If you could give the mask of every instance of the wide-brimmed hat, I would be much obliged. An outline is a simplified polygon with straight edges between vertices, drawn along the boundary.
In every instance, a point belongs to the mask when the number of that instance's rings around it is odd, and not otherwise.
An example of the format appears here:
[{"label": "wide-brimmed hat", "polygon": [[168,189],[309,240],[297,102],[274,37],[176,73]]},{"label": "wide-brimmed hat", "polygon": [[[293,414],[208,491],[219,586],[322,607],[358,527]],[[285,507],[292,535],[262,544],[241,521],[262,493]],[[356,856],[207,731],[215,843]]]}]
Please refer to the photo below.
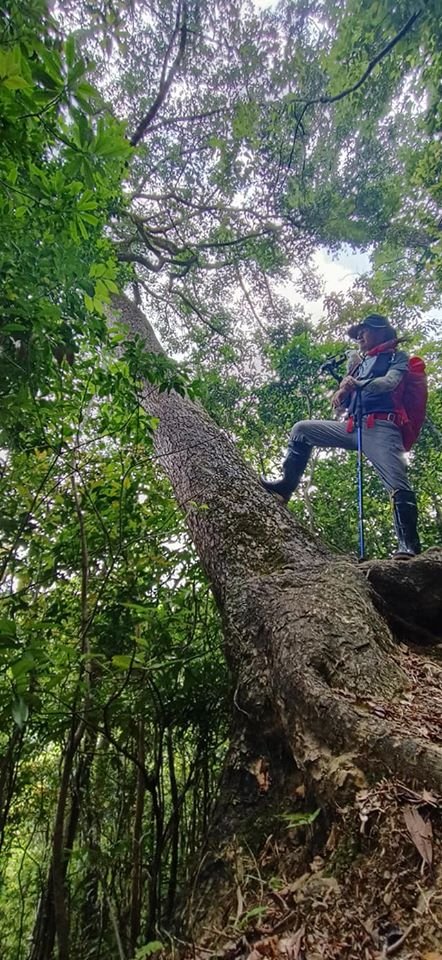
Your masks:
[{"label": "wide-brimmed hat", "polygon": [[385,331],[389,338],[393,339],[396,335],[396,333],[386,317],[380,314],[372,313],[367,316],[357,324],[352,325],[347,331],[348,336],[353,339],[357,339],[363,327],[368,327],[374,330],[385,330]]}]

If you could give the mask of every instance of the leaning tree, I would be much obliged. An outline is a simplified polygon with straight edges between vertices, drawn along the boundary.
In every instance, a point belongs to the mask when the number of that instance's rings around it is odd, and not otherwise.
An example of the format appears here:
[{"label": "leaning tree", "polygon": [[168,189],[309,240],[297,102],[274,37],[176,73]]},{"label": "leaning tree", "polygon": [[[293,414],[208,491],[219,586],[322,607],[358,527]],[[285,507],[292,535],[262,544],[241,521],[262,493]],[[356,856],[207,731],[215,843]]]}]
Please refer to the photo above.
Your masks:
[{"label": "leaning tree", "polygon": [[[226,890],[227,915],[238,887],[231,845],[251,842],[255,858],[273,830],[275,813],[298,792],[324,809],[327,825],[361,791],[382,778],[398,778],[421,789],[433,803],[442,786],[439,668],[421,669],[398,642],[439,643],[441,553],[430,553],[413,561],[405,571],[400,564],[357,566],[353,560],[336,557],[280,504],[267,496],[228,438],[212,423],[202,408],[176,393],[161,391],[144,379],[140,399],[147,412],[159,419],[154,439],[159,465],[169,478],[217,602],[224,628],[225,652],[233,680],[232,729],[217,812],[198,873],[190,913],[202,923],[210,916],[221,916],[219,893]],[[394,305],[397,276],[386,268],[400,249],[406,265],[401,287],[425,262],[437,285],[438,260],[434,245],[436,204],[432,198],[414,233],[406,226],[413,189],[404,202],[402,172],[395,163],[391,176],[385,176],[379,157],[399,132],[386,129],[385,113],[403,69],[409,36],[416,28],[429,53],[433,45],[433,30],[421,9],[403,9],[392,16],[389,39],[361,67],[356,20],[348,20],[335,47],[321,50],[317,72],[300,44],[303,76],[317,93],[303,99],[287,86],[277,106],[267,90],[253,88],[249,37],[238,37],[238,47],[248,49],[242,68],[248,101],[233,109],[233,141],[203,131],[210,113],[205,102],[189,122],[199,121],[202,141],[219,153],[203,177],[197,160],[191,190],[184,194],[172,187],[168,196],[176,232],[171,234],[164,218],[164,194],[135,189],[132,200],[140,204],[131,228],[121,221],[120,260],[137,265],[136,303],[123,296],[113,298],[113,310],[130,333],[153,354],[162,349],[146,314],[157,316],[166,335],[169,315],[160,311],[165,292],[152,287],[152,279],[166,266],[170,277],[165,303],[169,311],[180,300],[198,325],[211,324],[205,306],[206,278],[217,268],[224,281],[223,296],[232,282],[239,285],[245,307],[262,330],[263,317],[249,293],[249,281],[271,298],[270,286],[260,287],[262,270],[283,272],[288,260],[278,261],[278,250],[301,258],[315,241],[384,242],[374,289]],[[411,177],[416,200],[424,183],[433,196],[434,160],[429,133]],[[135,145],[152,131],[152,150],[160,151],[158,110],[164,99],[161,93],[132,136]],[[176,29],[177,54],[170,75],[185,55],[186,8],[182,6]],[[366,124],[353,125],[362,89],[370,77]],[[254,225],[238,232],[237,211],[250,190],[248,212]],[[345,84],[335,66],[346,45],[350,64],[350,82]],[[232,108],[227,99],[214,105],[219,130]],[[245,181],[241,161],[253,142],[255,148]],[[424,75],[430,84],[437,68],[428,53]],[[217,191],[223,182],[231,202],[219,207]],[[414,130],[406,123],[410,156],[416,147]],[[326,65],[332,74],[331,93],[322,87]],[[180,125],[179,106],[162,124]],[[230,329],[217,324],[222,313],[215,308],[215,335]],[[266,176],[257,178],[256,163],[266,162]],[[214,304],[219,305],[220,285],[214,283]],[[248,273],[245,278],[238,265],[238,250]],[[186,206],[198,217],[196,221],[182,215]],[[334,143],[333,161],[323,133]],[[422,70],[416,69],[412,80],[422,83]],[[383,75],[376,72],[381,61],[388,63]],[[356,8],[364,30],[372,29]],[[214,204],[203,194],[214,188]],[[264,812],[264,834],[256,826]],[[409,54],[413,69],[417,55]]]},{"label": "leaning tree", "polygon": [[[386,561],[360,569],[354,560],[335,556],[292,517],[287,508],[265,493],[230,441],[199,406],[175,392],[162,391],[145,380],[141,390],[141,402],[149,414],[159,418],[154,440],[159,464],[169,478],[217,602],[224,629],[225,653],[233,679],[232,731],[217,814],[209,844],[218,877],[220,859],[229,863],[228,838],[248,833],[265,806],[270,823],[273,804],[276,811],[284,798],[293,797],[293,785],[301,778],[303,789],[315,803],[335,812],[373,781],[392,776],[439,794],[442,790],[442,753],[440,743],[440,669],[420,677],[427,685],[424,694],[415,674],[416,667],[395,643],[395,636],[427,644],[440,643],[442,553],[430,551],[403,567],[400,562]],[[142,310],[124,296],[114,297],[113,306],[133,338],[144,343],[149,354],[162,349]],[[203,916],[217,903],[216,883],[209,886],[211,905],[204,901]],[[428,723],[429,701],[434,711],[433,722]]]},{"label": "leaning tree", "polygon": [[[123,296],[113,297],[112,310],[151,354],[163,351],[142,306],[141,289],[159,299],[147,280],[168,267],[170,280],[165,300],[170,304],[177,295],[202,323],[205,318],[176,281],[192,281],[198,293],[199,276],[218,269],[229,284],[237,266],[231,249],[241,245],[244,259],[260,264],[255,242],[270,235],[270,267],[273,248],[293,252],[304,243],[350,239],[364,243],[385,237],[391,217],[399,222],[405,168],[371,181],[358,172],[345,188],[345,177],[353,165],[365,159],[373,176],[380,156],[368,146],[375,135],[383,148],[399,134],[385,128],[385,114],[404,81],[431,86],[439,66],[432,56],[437,20],[432,9],[397,8],[381,20],[390,31],[369,58],[360,37],[365,29],[370,39],[379,12],[348,6],[352,19],[337,18],[337,40],[311,38],[307,12],[281,6],[257,35],[255,13],[250,9],[242,16],[227,4],[225,12],[235,44],[223,36],[217,44],[210,14],[203,32],[203,8],[196,31],[193,10],[181,2],[165,53],[158,92],[144,115],[137,103],[139,118],[130,141],[135,146],[144,143],[157,164],[131,168],[139,182],[132,195],[132,212],[121,220],[120,259],[138,266],[136,303]],[[273,755],[304,766],[320,797],[331,797],[338,783],[387,770],[440,784],[440,747],[420,736],[402,696],[411,687],[405,663],[399,663],[381,600],[375,608],[370,579],[384,580],[332,555],[320,542],[298,527],[289,512],[266,495],[227,439],[196,404],[174,392],[162,392],[145,380],[141,400],[147,411],[159,419],[155,439],[160,465],[170,480],[217,601],[225,628],[226,654],[235,679],[235,720],[229,770],[245,768],[263,753],[263,736],[274,744]],[[276,69],[275,51],[284,35],[288,54],[299,39],[299,75]],[[368,713],[362,702],[401,703],[388,722]],[[420,241],[430,257],[434,205],[428,202]],[[410,584],[427,569],[430,581],[437,559],[426,556],[410,565]],[[171,191],[160,196],[148,185],[158,181],[161,160],[168,170]],[[323,126],[333,143],[347,147],[333,161],[319,132]],[[191,65],[174,97],[167,100],[187,55]],[[213,115],[227,137],[224,143],[204,126]],[[179,169],[175,165],[178,140],[165,141],[164,130],[181,130]],[[187,181],[185,156],[192,142],[196,156]],[[421,627],[437,634],[437,608],[432,609],[429,622]],[[186,116],[190,88],[201,110]],[[140,54],[138,49],[131,63],[132,97]],[[350,81],[342,85],[341,62],[351,62]],[[240,199],[254,224],[244,233]],[[431,153],[431,128],[424,138],[422,161]],[[365,95],[366,126],[354,117]],[[212,53],[206,79],[201,66],[202,53]],[[182,215],[185,207],[198,210],[197,222]],[[226,186],[224,204],[208,202]],[[408,126],[409,148],[416,146],[414,125]],[[269,83],[270,76],[280,85],[279,103]],[[311,96],[300,96],[299,85],[310,82]],[[202,146],[216,153],[204,166]],[[257,176],[263,157],[267,159],[267,176]],[[417,44],[425,48],[424,64],[418,63]],[[398,573],[398,580],[406,594],[408,580]],[[187,187],[180,194],[173,183],[182,181]],[[411,240],[403,228],[403,251]],[[172,221],[166,227],[166,205]],[[316,162],[316,193],[312,166]],[[230,121],[230,140],[224,123]]]},{"label": "leaning tree", "polygon": [[[436,592],[439,558],[434,551],[414,560],[404,574],[402,564],[390,563],[392,583],[372,565],[360,570],[353,559],[335,558],[320,540],[298,525],[286,507],[263,491],[257,478],[239,456],[233,443],[218,429],[200,406],[174,391],[164,391],[145,381],[139,398],[148,413],[158,418],[154,442],[161,468],[169,478],[215,596],[224,623],[226,655],[235,680],[235,730],[231,752],[232,769],[238,763],[245,768],[260,756],[268,736],[278,758],[291,755],[294,762],[302,764],[324,801],[348,778],[357,784],[361,776],[389,771],[432,784],[437,790],[442,786],[441,747],[419,734],[419,714],[413,719],[416,704],[410,700],[410,714],[400,696],[412,688],[405,666],[394,646],[387,620],[409,623],[410,636],[419,637],[419,624],[436,643],[439,637],[438,601],[430,602],[431,590]],[[115,296],[112,304],[131,336],[144,343],[149,354],[163,351],[144,313],[126,297]],[[366,703],[398,702],[398,712],[389,723],[367,714]],[[395,599],[389,611],[382,604],[390,589]],[[420,586],[423,610],[413,609]]]}]

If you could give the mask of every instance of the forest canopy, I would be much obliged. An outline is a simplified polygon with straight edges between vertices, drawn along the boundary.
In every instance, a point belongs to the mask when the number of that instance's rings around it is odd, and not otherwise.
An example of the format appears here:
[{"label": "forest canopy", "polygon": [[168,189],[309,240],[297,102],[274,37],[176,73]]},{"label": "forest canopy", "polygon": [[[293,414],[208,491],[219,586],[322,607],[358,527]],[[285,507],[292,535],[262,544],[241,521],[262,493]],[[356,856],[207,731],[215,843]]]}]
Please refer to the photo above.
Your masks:
[{"label": "forest canopy", "polygon": [[[4,960],[131,960],[186,946],[194,928],[208,955],[247,957],[258,938],[283,927],[280,916],[259,933],[270,895],[284,899],[287,884],[321,853],[335,830],[342,798],[333,760],[347,756],[353,786],[348,795],[382,781],[382,804],[407,802],[429,829],[428,803],[441,828],[440,593],[436,552],[442,536],[441,143],[442,18],[437,0],[283,0],[265,5],[246,0],[4,1],[0,32],[1,390],[0,699],[0,939]],[[294,421],[329,417],[333,383],[318,371],[327,356],[347,349],[346,328],[374,309],[389,317],[407,348],[425,359],[430,387],[426,423],[409,459],[410,482],[417,493],[424,558],[412,562],[416,581],[387,570],[393,542],[390,506],[373,471],[365,473],[366,544],[368,558],[386,563],[369,576],[399,601],[394,611],[374,599],[357,567],[356,458],[336,452],[314,454],[299,492],[287,511],[259,489],[255,474],[275,471]],[[303,940],[308,919],[290,907],[301,934],[288,957],[374,957],[391,942],[361,944],[351,925],[339,941]],[[362,253],[368,268],[345,290],[326,291],[314,257]],[[414,956],[435,960],[442,899],[440,866],[429,895],[440,908],[424,913]],[[207,871],[220,917],[205,907],[209,935],[196,906]],[[278,827],[293,845],[276,866],[269,851]],[[409,624],[402,588],[429,605]],[[365,730],[354,719],[365,695],[376,708]],[[367,664],[355,652],[361,623],[367,624]],[[394,726],[384,703],[400,701],[402,726]],[[293,661],[277,624],[292,623]],[[400,898],[388,921],[404,934]],[[332,646],[348,623],[342,661]],[[218,922],[230,943],[246,945],[222,953]],[[257,824],[255,840],[240,824],[241,813]],[[249,858],[246,878],[238,872],[238,848]],[[433,859],[419,850],[428,885]],[[398,761],[390,760],[387,745],[393,729]],[[295,613],[300,611],[309,632],[298,636]],[[416,795],[399,794],[388,772]],[[345,839],[344,866],[351,861],[351,842]],[[274,943],[260,954],[282,957]],[[310,305],[322,297],[320,320]]]}]

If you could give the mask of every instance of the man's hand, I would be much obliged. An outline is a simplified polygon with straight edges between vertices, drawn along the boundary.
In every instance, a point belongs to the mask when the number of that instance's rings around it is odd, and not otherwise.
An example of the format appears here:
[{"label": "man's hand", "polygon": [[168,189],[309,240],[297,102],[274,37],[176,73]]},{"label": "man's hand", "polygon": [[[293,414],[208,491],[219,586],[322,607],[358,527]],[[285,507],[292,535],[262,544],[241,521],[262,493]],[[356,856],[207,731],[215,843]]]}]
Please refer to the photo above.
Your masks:
[{"label": "man's hand", "polygon": [[346,395],[347,394],[358,388],[358,381],[353,377],[349,375],[349,376],[344,377],[340,384],[338,392],[343,390]]},{"label": "man's hand", "polygon": [[358,382],[353,376],[346,376],[341,382],[339,388],[332,397],[332,405],[336,410],[343,405],[348,395],[358,386]]},{"label": "man's hand", "polygon": [[332,397],[331,401],[333,408],[337,409],[341,407],[344,403],[345,399],[347,395],[345,391],[341,391],[340,389],[334,393]]}]

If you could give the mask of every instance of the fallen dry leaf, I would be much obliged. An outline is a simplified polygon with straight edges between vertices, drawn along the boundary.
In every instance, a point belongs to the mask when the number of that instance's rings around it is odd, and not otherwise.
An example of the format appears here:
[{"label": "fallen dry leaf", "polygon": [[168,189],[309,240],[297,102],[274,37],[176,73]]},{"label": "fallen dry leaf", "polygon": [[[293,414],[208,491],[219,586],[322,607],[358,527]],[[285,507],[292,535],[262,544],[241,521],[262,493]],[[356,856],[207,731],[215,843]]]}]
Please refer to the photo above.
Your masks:
[{"label": "fallen dry leaf", "polygon": [[330,831],[329,835],[327,839],[325,848],[329,853],[334,851],[337,845],[338,831],[337,826],[334,822]]},{"label": "fallen dry leaf", "polygon": [[306,928],[302,927],[293,935],[280,940],[279,945],[279,949],[285,960],[299,960],[301,953],[302,942]]},{"label": "fallen dry leaf", "polygon": [[271,937],[259,941],[254,944],[254,948],[248,956],[246,960],[260,960],[264,957],[268,960],[273,960],[278,956],[277,949],[277,944],[278,940],[277,937]]},{"label": "fallen dry leaf", "polygon": [[[436,796],[430,792],[425,789],[423,789],[422,795],[422,799],[427,803],[433,805],[437,807],[441,799]],[[441,953],[433,956],[442,957]]]},{"label": "fallen dry leaf", "polygon": [[406,805],[403,811],[404,819],[411,838],[422,858],[425,863],[431,867],[433,858],[433,846],[432,842],[433,836],[431,820],[425,821],[416,808]]}]

